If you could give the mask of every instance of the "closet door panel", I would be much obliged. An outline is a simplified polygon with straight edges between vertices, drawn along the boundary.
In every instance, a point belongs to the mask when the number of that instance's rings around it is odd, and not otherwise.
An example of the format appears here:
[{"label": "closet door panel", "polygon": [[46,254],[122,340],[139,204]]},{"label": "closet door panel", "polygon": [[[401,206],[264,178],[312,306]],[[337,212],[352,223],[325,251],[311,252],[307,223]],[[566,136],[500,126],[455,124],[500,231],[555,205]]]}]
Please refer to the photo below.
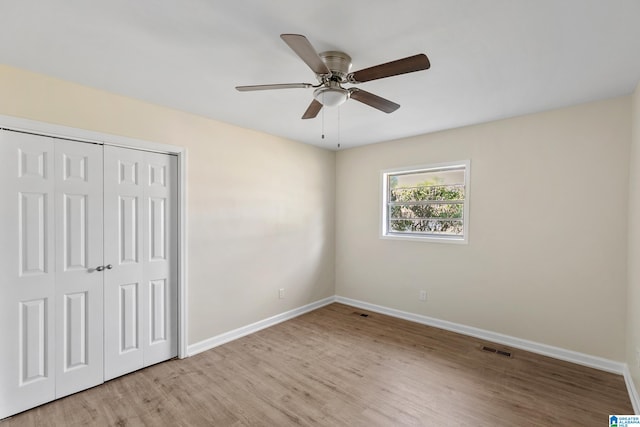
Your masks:
[{"label": "closet door panel", "polygon": [[140,302],[142,298],[143,284],[142,242],[143,236],[143,214],[142,210],[143,198],[143,176],[145,152],[109,146],[104,146],[104,196],[105,264],[113,265],[111,270],[105,270],[105,381],[143,367],[143,350],[141,337],[144,320]]},{"label": "closet door panel", "polygon": [[113,263],[113,269],[105,272],[105,379],[110,379],[158,362],[177,356],[177,188],[177,158],[173,156],[105,146],[105,263]]},{"label": "closet door panel", "polygon": [[103,174],[102,145],[56,140],[55,145],[55,178],[56,198],[55,203],[56,255],[56,397],[60,397],[103,383],[103,274],[99,268],[103,263]]},{"label": "closet door panel", "polygon": [[143,330],[144,365],[147,366],[177,356],[177,249],[178,245],[177,236],[177,160],[176,156],[148,153],[145,158],[144,207],[145,222],[143,259],[144,263],[144,290],[143,294],[144,302],[143,310],[146,324]]},{"label": "closet door panel", "polygon": [[0,249],[0,348],[0,419],[51,400],[55,397],[54,334],[55,299],[54,244],[54,145],[51,138],[0,130],[0,156],[3,160],[3,166],[0,170]]}]

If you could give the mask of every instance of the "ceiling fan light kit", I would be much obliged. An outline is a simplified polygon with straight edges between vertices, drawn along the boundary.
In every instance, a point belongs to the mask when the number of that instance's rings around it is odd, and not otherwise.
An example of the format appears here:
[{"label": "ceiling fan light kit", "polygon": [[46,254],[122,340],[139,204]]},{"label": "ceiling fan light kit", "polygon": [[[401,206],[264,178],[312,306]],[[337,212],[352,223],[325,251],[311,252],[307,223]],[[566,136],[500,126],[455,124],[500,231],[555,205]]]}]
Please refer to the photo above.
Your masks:
[{"label": "ceiling fan light kit", "polygon": [[336,82],[331,82],[329,85],[320,87],[314,90],[313,94],[314,98],[324,106],[331,107],[338,106],[344,103],[348,99],[349,95],[349,91],[343,88]]},{"label": "ceiling fan light kit", "polygon": [[295,88],[305,88],[314,87],[313,100],[303,115],[302,119],[315,118],[323,106],[330,107],[339,106],[351,98],[362,103],[386,113],[390,113],[398,109],[400,105],[376,95],[357,88],[343,88],[343,84],[358,84],[364,82],[427,69],[431,66],[426,54],[420,54],[371,67],[351,73],[351,57],[344,52],[334,51],[329,51],[318,54],[305,36],[297,34],[282,34],[281,38],[309,67],[316,75],[319,84],[301,83],[275,84],[244,86],[236,86],[237,91],[250,91]]}]

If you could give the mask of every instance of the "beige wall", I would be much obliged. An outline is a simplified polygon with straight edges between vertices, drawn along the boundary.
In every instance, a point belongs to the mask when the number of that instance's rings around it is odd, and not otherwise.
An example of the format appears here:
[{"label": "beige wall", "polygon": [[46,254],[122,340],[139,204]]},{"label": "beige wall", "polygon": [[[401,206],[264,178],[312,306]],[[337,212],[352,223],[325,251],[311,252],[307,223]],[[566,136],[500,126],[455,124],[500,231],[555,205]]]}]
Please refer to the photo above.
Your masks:
[{"label": "beige wall", "polygon": [[[337,153],[336,234],[336,291],[338,295],[488,330],[618,361],[624,361],[627,272],[627,238],[628,157],[630,138],[630,97],[625,97],[342,151]],[[380,171],[388,168],[471,159],[469,245],[384,240],[379,238]],[[427,290],[428,302],[417,301],[419,289]]]},{"label": "beige wall", "polygon": [[[0,66],[0,114],[187,147],[188,153],[188,228],[189,254],[188,275],[189,343],[191,344],[334,294],[334,228],[335,156],[333,152],[228,125],[223,123],[5,66]],[[285,288],[285,299],[278,299],[278,288]]]},{"label": "beige wall", "polygon": [[640,367],[638,366],[640,354],[636,353],[640,351],[640,83],[632,96],[632,139],[630,161],[629,210],[628,257],[628,284],[627,307],[627,332],[626,359],[637,390],[640,390]]}]

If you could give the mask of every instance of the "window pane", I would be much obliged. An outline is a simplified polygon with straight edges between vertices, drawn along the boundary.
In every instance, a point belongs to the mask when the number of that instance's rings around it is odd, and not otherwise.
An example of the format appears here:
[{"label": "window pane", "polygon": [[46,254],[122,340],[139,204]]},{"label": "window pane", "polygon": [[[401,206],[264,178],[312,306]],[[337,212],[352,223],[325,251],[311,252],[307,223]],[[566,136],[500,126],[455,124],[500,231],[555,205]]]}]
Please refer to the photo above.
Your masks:
[{"label": "window pane", "polygon": [[389,188],[404,187],[413,187],[426,182],[429,185],[441,185],[464,184],[464,168],[459,168],[461,169],[426,171],[422,172],[402,173],[394,174],[390,176]]},{"label": "window pane", "polygon": [[389,193],[391,202],[416,201],[427,201],[464,200],[464,188],[463,183],[459,185],[421,185],[413,187],[400,187],[391,189]]},{"label": "window pane", "polygon": [[461,203],[452,204],[444,203],[439,203],[437,204],[415,205],[406,204],[390,206],[389,219],[396,219],[404,218],[409,219],[430,219],[434,218],[443,219],[462,219],[463,215],[463,204]]},{"label": "window pane", "polygon": [[444,235],[462,235],[463,231],[463,225],[462,220],[420,219],[390,219],[390,232],[397,232]]}]

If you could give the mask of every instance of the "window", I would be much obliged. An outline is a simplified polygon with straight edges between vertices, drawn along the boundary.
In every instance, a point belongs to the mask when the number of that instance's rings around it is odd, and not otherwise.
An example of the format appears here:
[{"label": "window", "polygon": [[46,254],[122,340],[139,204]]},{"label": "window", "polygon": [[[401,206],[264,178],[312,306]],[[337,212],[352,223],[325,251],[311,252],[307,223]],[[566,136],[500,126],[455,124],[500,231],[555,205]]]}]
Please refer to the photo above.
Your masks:
[{"label": "window", "polygon": [[470,161],[459,162],[383,171],[382,176],[382,237],[393,238],[419,239],[433,241],[466,243],[468,232],[468,202]]}]

